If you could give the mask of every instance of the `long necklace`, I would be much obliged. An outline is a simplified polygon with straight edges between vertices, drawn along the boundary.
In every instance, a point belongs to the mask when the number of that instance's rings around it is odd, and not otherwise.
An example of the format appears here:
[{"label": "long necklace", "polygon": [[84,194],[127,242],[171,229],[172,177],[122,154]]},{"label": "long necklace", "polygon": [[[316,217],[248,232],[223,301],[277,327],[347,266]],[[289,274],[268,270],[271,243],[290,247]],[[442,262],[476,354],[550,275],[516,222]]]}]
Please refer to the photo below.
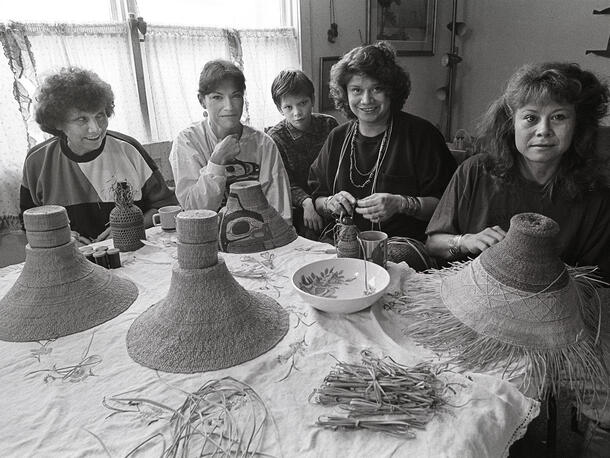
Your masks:
[{"label": "long necklace", "polygon": [[[359,130],[357,121],[351,139],[350,164],[349,179],[352,185],[361,189],[366,187],[374,179],[376,183],[377,175],[387,152],[389,139],[391,135],[393,124],[393,119],[391,119],[389,127],[385,130],[377,155],[376,162],[368,172],[363,172],[358,169],[356,157],[356,136]],[[354,176],[354,171],[360,176],[360,180],[366,178],[364,182],[360,184],[356,183]]]}]

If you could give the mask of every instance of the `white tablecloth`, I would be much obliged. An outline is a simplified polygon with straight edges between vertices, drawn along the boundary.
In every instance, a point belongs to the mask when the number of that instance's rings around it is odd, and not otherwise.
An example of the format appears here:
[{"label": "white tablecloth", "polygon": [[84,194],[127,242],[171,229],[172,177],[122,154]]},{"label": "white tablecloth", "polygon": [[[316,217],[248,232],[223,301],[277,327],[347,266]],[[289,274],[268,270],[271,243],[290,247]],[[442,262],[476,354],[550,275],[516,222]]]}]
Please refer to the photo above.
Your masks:
[{"label": "white tablecloth", "polygon": [[[271,456],[340,457],[402,456],[423,457],[507,457],[510,445],[523,435],[528,424],[539,413],[539,403],[523,395],[510,383],[485,374],[453,375],[463,386],[451,400],[452,405],[439,414],[412,441],[369,430],[335,431],[315,426],[318,416],[332,414],[334,409],[309,402],[308,397],[322,382],[336,360],[360,363],[360,351],[366,347],[379,355],[389,355],[403,364],[414,364],[428,357],[427,352],[415,346],[401,348],[385,335],[368,310],[350,315],[332,315],[316,311],[301,299],[291,285],[291,275],[299,267],[312,261],[334,256],[323,251],[327,246],[300,238],[287,246],[266,252],[246,255],[222,254],[230,270],[239,274],[238,281],[249,290],[262,292],[276,299],[290,314],[290,329],[281,342],[267,353],[251,361],[226,370],[189,375],[162,373],[141,366],[131,360],[126,350],[125,339],[128,328],[138,315],[165,296],[169,288],[172,264],[176,261],[175,235],[155,228],[148,231],[150,245],[135,252],[122,254],[123,267],[115,272],[134,281],[139,289],[138,299],[127,311],[106,323],[84,332],[47,342],[19,343],[0,342],[0,456],[123,456],[155,432],[170,438],[168,423],[153,409],[139,413],[114,415],[101,403],[105,399],[125,392],[130,397],[146,398],[177,408],[185,401],[185,392],[194,392],[208,380],[231,376],[250,385],[262,398],[276,424],[265,428],[265,440],[259,450]],[[22,264],[0,269],[0,297],[4,295],[18,277]],[[401,282],[407,281],[411,271],[403,264],[389,266],[392,280],[388,292],[399,290]],[[139,450],[138,456],[160,456],[159,441]],[[266,272],[262,278],[246,278],[253,271]],[[61,369],[75,365],[74,371]]]}]

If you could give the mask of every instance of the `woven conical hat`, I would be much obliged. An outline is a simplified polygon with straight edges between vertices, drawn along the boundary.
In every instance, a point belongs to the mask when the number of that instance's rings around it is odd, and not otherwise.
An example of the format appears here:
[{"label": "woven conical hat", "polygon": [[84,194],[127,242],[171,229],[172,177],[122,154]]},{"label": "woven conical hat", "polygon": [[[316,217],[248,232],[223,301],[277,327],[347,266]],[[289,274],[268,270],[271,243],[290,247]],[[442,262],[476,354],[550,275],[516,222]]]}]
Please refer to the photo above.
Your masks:
[{"label": "woven conical hat", "polygon": [[60,244],[70,232],[67,214],[62,206],[46,206],[28,210],[24,214],[24,222],[29,243],[26,247],[26,259],[22,272],[7,294],[0,301],[0,340],[21,342],[53,339],[89,329],[113,318],[128,308],[137,299],[138,291],[134,283],[88,261],[77,248],[73,240]]},{"label": "woven conical hat", "polygon": [[409,281],[408,291],[403,298],[406,307],[398,306],[392,308],[409,320],[408,336],[437,351],[450,353],[452,361],[463,367],[476,370],[498,368],[509,372],[521,367],[522,387],[536,390],[541,397],[549,387],[556,395],[563,384],[574,389],[578,402],[582,401],[584,386],[592,380],[609,380],[600,347],[595,339],[600,310],[593,267],[569,268],[559,259],[556,238],[560,228],[554,220],[539,214],[525,213],[513,216],[506,237],[500,242],[484,251],[478,258],[437,271],[414,274]]},{"label": "woven conical hat", "polygon": [[[178,253],[179,259],[173,268],[170,288],[166,297],[152,306],[135,320],[127,333],[127,347],[129,355],[137,362],[148,367],[168,372],[191,373],[227,368],[253,359],[273,348],[287,333],[289,322],[288,313],[274,300],[262,294],[245,290],[230,274],[223,259],[217,259],[217,216],[215,212],[202,210],[182,212],[177,218],[178,243],[184,247]],[[201,234],[199,241],[195,234]]]},{"label": "woven conical hat", "polygon": [[576,285],[564,264],[557,255],[556,237],[560,229],[556,222],[542,215],[530,213],[526,213],[513,216],[510,228],[504,240],[486,250],[465,268],[454,275],[444,278],[441,284],[441,297],[444,303],[459,320],[480,334],[510,344],[535,349],[549,349],[565,347],[576,342],[584,328],[581,312],[581,299]]},{"label": "woven conical hat", "polygon": [[292,242],[298,237],[295,228],[283,219],[279,214],[268,202],[258,181],[244,181],[231,184],[227,204],[220,212],[219,238],[221,251],[233,253],[247,253],[258,252],[280,247]]}]

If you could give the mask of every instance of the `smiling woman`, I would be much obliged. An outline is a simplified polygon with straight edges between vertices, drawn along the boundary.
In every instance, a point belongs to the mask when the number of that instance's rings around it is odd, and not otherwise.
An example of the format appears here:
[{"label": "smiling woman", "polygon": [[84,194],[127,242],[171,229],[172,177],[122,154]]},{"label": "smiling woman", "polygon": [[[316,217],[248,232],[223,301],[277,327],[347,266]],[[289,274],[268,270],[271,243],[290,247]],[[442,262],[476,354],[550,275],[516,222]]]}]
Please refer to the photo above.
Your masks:
[{"label": "smiling woman", "polygon": [[54,136],[50,139],[32,148],[25,159],[20,194],[20,206],[22,212],[30,208],[45,205],[63,205],[67,210],[72,230],[89,239],[102,240],[108,236],[109,215],[114,206],[113,185],[118,182],[129,182],[134,192],[134,199],[144,214],[146,226],[152,226],[152,214],[162,206],[176,203],[175,196],[167,187],[155,164],[142,147],[135,139],[107,130],[108,118],[114,111],[114,96],[110,85],[100,79],[98,75],[90,71],[70,66],[48,77],[39,88],[35,113],[36,119],[42,130]]},{"label": "smiling woman", "polygon": [[336,105],[351,121],[333,130],[310,169],[309,182],[318,213],[324,214],[328,220],[334,215],[349,214],[360,231],[377,228],[392,236],[409,237],[423,241],[425,226],[455,168],[455,163],[440,132],[426,120],[402,111],[402,107],[410,93],[411,85],[410,77],[397,62],[394,49],[384,41],[373,45],[360,46],[345,54],[331,69],[330,92]]}]

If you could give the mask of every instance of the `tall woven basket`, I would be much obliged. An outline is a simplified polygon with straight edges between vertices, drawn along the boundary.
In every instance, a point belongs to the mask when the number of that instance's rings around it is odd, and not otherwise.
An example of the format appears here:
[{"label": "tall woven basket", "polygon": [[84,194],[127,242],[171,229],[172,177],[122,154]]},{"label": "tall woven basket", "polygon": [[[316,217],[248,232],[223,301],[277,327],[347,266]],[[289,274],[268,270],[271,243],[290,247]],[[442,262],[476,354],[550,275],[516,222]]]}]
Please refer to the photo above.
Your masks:
[{"label": "tall woven basket", "polygon": [[136,250],[143,246],[142,240],[146,240],[143,215],[142,211],[133,202],[133,196],[131,186],[128,182],[119,182],[114,185],[115,201],[116,205],[110,214],[110,222],[111,234],[115,247],[123,252]]}]

